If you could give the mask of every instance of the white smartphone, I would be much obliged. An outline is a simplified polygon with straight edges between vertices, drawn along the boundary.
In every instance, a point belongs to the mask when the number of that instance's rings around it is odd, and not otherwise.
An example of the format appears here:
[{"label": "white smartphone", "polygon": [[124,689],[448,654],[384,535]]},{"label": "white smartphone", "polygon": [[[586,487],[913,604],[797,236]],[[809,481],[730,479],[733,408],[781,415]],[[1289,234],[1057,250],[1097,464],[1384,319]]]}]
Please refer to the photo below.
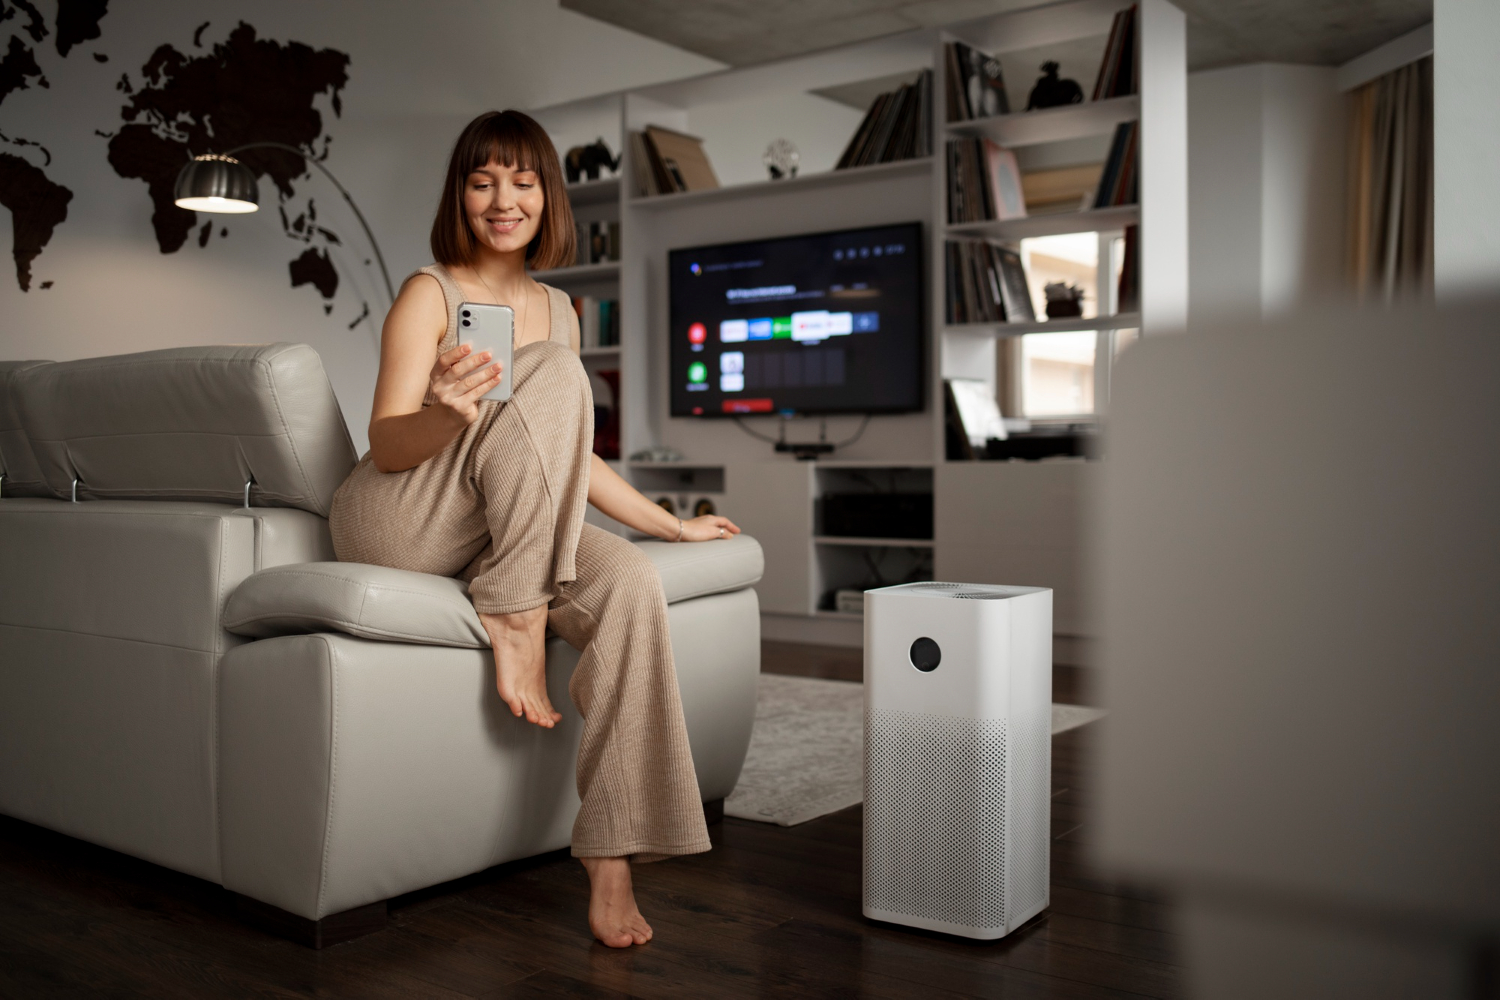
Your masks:
[{"label": "white smartphone", "polygon": [[506,401],[512,396],[512,370],[514,323],[514,311],[510,306],[462,302],[458,309],[459,325],[458,338],[460,344],[471,344],[475,353],[488,350],[492,353],[492,360],[486,364],[500,363],[503,367],[501,384],[483,395],[483,399]]}]

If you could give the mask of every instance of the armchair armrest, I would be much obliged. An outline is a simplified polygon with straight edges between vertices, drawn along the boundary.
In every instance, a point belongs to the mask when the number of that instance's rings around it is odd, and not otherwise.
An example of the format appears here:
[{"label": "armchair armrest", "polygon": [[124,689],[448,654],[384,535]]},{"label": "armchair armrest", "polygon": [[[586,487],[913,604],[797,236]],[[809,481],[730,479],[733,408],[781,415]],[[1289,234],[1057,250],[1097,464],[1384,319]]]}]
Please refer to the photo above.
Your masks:
[{"label": "armchair armrest", "polygon": [[226,604],[223,626],[234,634],[255,638],[334,631],[368,639],[488,650],[490,643],[469,598],[465,583],[456,579],[360,563],[318,562],[273,567],[254,574],[239,585]]}]

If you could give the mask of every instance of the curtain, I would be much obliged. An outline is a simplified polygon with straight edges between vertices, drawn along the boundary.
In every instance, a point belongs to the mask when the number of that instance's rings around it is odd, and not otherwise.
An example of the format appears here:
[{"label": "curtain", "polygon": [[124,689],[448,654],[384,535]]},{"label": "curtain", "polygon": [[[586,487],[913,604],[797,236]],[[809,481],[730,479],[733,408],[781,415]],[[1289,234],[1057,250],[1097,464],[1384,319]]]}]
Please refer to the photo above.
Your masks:
[{"label": "curtain", "polygon": [[1433,283],[1433,61],[1430,56],[1385,75],[1357,89],[1351,96],[1351,126],[1349,196],[1349,263],[1351,280],[1360,300],[1389,301],[1408,294],[1430,295]]}]

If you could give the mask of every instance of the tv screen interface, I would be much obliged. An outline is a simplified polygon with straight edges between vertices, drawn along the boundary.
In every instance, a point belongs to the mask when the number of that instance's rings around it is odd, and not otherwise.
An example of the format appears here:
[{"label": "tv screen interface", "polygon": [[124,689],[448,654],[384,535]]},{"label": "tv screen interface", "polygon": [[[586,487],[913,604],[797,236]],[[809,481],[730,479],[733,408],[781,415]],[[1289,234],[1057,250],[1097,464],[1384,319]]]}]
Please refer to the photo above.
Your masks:
[{"label": "tv screen interface", "polygon": [[923,342],[920,223],[905,224],[672,251],[669,256],[671,407],[672,416],[723,416],[783,412],[816,413],[912,411],[923,407]]}]

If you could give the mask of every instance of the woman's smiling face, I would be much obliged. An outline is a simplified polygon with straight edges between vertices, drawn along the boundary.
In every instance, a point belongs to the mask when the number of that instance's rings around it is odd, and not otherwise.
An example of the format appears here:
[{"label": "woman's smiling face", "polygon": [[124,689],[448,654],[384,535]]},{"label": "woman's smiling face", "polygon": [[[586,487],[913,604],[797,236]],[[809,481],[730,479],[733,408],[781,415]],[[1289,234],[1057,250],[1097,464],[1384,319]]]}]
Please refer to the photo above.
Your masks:
[{"label": "woman's smiling face", "polygon": [[465,213],[472,231],[481,244],[499,253],[523,252],[539,232],[544,208],[544,198],[539,176],[534,170],[508,166],[492,161],[469,174],[465,182],[464,199]]}]

